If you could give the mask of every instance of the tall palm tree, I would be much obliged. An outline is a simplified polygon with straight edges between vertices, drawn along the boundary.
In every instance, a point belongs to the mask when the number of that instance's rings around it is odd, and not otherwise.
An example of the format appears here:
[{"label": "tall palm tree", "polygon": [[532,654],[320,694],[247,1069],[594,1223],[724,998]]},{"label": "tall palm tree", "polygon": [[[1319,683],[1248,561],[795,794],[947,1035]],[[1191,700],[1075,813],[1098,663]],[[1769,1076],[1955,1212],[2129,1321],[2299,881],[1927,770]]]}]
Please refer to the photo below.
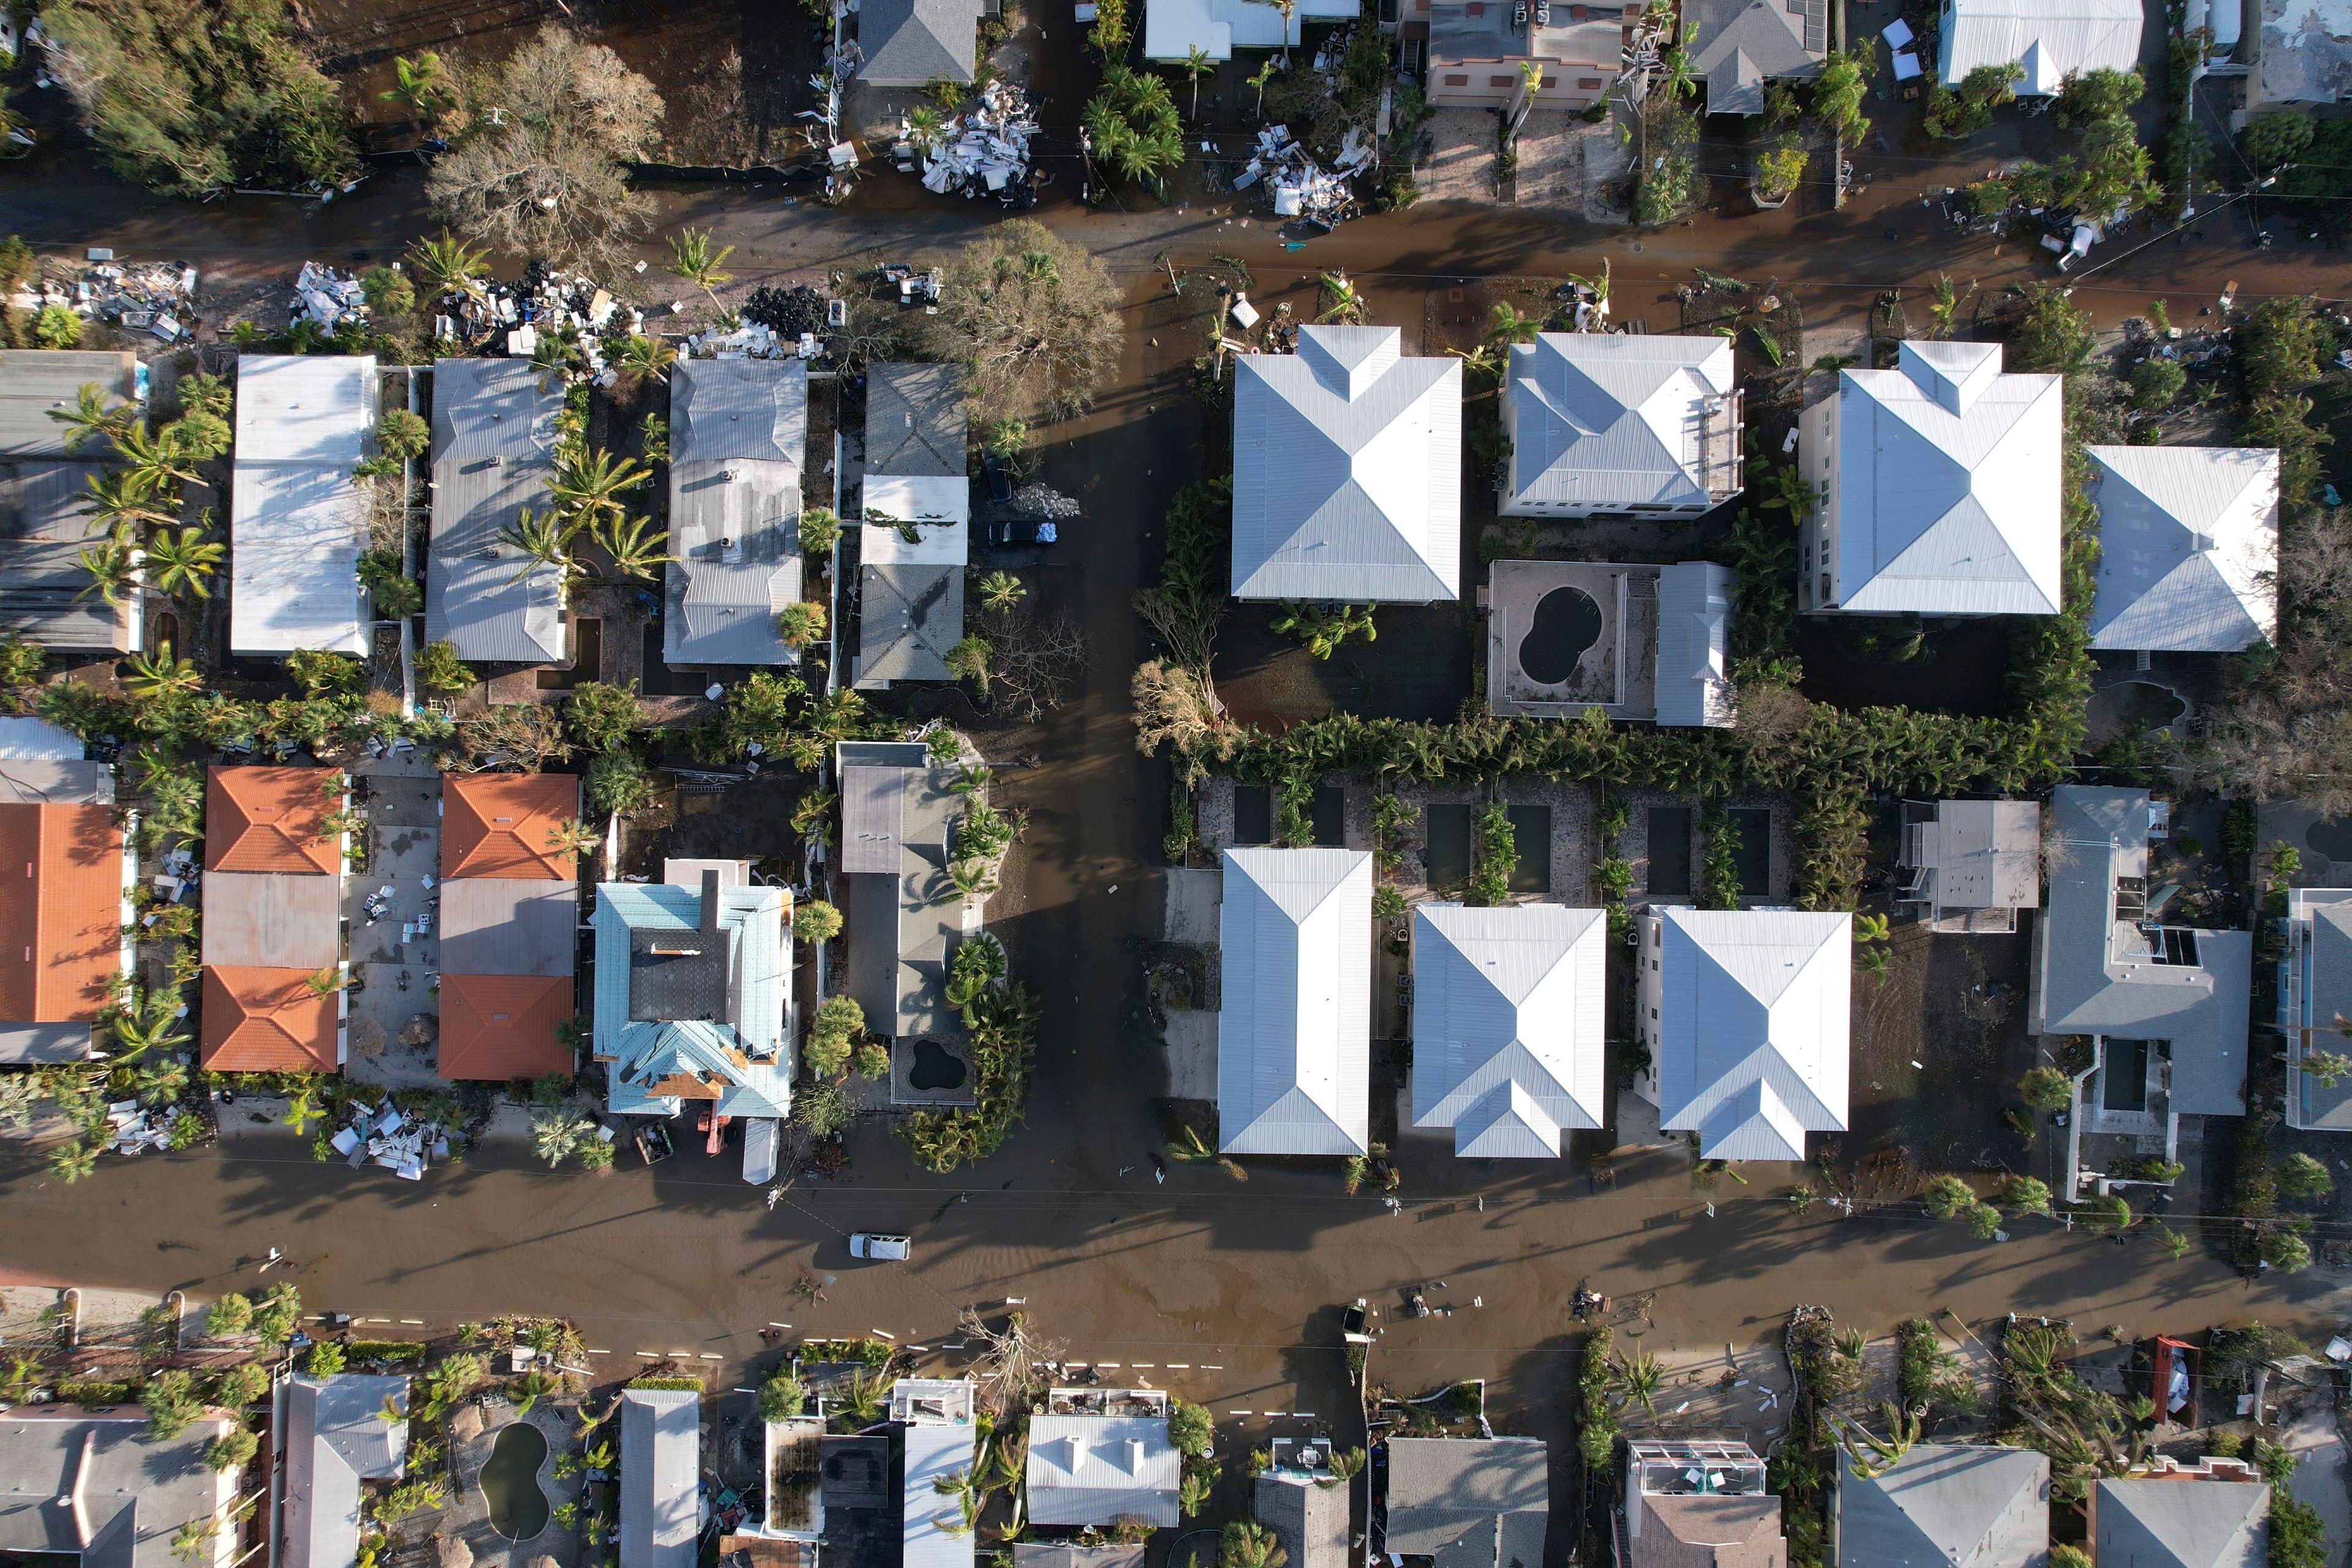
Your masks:
[{"label": "tall palm tree", "polygon": [[1228,1521],[1220,1535],[1218,1568],[1284,1568],[1288,1555],[1272,1529],[1253,1520]]},{"label": "tall palm tree", "polygon": [[129,602],[129,591],[136,583],[136,570],[131,548],[120,540],[111,538],[96,545],[83,547],[79,552],[79,563],[92,580],[75,595],[78,601],[95,593],[110,607],[120,608]]},{"label": "tall palm tree", "polygon": [[933,1478],[933,1490],[937,1495],[956,1500],[958,1510],[955,1515],[940,1514],[934,1521],[945,1534],[960,1537],[971,1534],[977,1523],[982,1498],[969,1468]]},{"label": "tall palm tree", "polygon": [[529,559],[527,563],[512,581],[520,581],[542,566],[551,568],[569,574],[573,565],[568,547],[580,529],[558,516],[554,511],[536,512],[530,507],[519,508],[516,521],[500,531],[499,540]]},{"label": "tall palm tree", "polygon": [[407,258],[436,297],[453,292],[478,295],[482,290],[478,279],[488,253],[457,238],[446,230],[436,238],[413,241],[408,248]]},{"label": "tall palm tree", "polygon": [[713,248],[711,231],[688,227],[668,241],[672,257],[667,270],[702,289],[716,306],[715,289],[732,280],[732,274],[721,269],[735,247],[729,246]]},{"label": "tall palm tree", "polygon": [[1493,309],[1488,327],[1483,340],[1486,344],[1504,346],[1532,343],[1541,331],[1542,318],[1521,313],[1507,300],[1497,302]]},{"label": "tall palm tree", "polygon": [[130,672],[122,679],[123,688],[132,698],[142,700],[159,700],[176,696],[193,696],[204,689],[204,679],[193,660],[174,658],[173,645],[167,641],[159,644],[153,656],[134,652],[127,658]]},{"label": "tall palm tree", "polygon": [[88,475],[80,512],[88,521],[86,533],[102,528],[124,542],[147,525],[170,523],[173,515],[160,503],[152,479],[131,469],[110,468]]},{"label": "tall palm tree", "polygon": [[447,74],[438,55],[427,50],[414,59],[394,56],[395,81],[394,87],[378,94],[381,100],[401,104],[421,123],[428,125],[455,104],[455,95],[448,84]]},{"label": "tall palm tree", "polygon": [[1282,63],[1276,57],[1269,55],[1256,72],[1247,79],[1246,84],[1255,89],[1257,94],[1256,106],[1258,113],[1263,117],[1263,94],[1265,87],[1281,68]]},{"label": "tall palm tree", "polygon": [[606,839],[605,831],[577,818],[550,826],[547,836],[547,849],[553,854],[592,854],[601,849]]},{"label": "tall palm tree", "polygon": [[172,483],[194,483],[200,476],[173,443],[150,433],[143,425],[131,420],[112,437],[117,454],[131,474],[144,479],[158,496],[169,495]]},{"label": "tall palm tree", "polygon": [[677,350],[663,339],[633,333],[625,341],[621,351],[611,363],[620,380],[635,386],[648,379],[666,380],[670,366],[678,359]]},{"label": "tall palm tree", "polygon": [[1297,0],[1270,0],[1281,16],[1283,24],[1282,62],[1286,69],[1289,64],[1291,42],[1290,36],[1297,8]]},{"label": "tall palm tree", "polygon": [[1318,321],[1361,324],[1366,313],[1366,301],[1344,272],[1326,271],[1319,277],[1319,289],[1326,307],[1318,318]]},{"label": "tall palm tree", "polygon": [[156,991],[136,998],[126,997],[109,1023],[116,1047],[110,1059],[118,1063],[133,1061],[151,1055],[167,1054],[189,1038],[176,1016],[180,999],[173,991]]},{"label": "tall palm tree", "polygon": [[619,518],[626,511],[620,496],[647,482],[651,471],[635,461],[597,448],[559,468],[551,486],[560,514],[576,526],[594,527],[604,517]]},{"label": "tall palm tree", "polygon": [[659,567],[677,559],[667,552],[667,531],[654,529],[648,518],[615,514],[601,518],[592,535],[612,558],[616,571],[623,578],[654,580],[659,576]]},{"label": "tall palm tree", "polygon": [[940,112],[936,107],[927,104],[918,104],[908,110],[906,117],[908,141],[921,153],[927,156],[934,152],[943,143],[945,137],[943,120]]},{"label": "tall palm tree", "polygon": [[196,525],[185,525],[176,530],[162,529],[146,549],[148,562],[154,570],[154,584],[174,598],[184,593],[207,600],[211,593],[210,580],[226,558],[226,546],[208,541],[206,529]]},{"label": "tall palm tree", "polygon": [[73,408],[47,410],[48,417],[70,426],[63,442],[68,454],[78,453],[85,443],[93,438],[111,439],[115,434],[137,417],[134,408],[123,404],[108,405],[105,389],[93,381],[80,384]]},{"label": "tall palm tree", "polygon": [[1198,118],[1198,89],[1200,77],[1214,68],[1214,63],[1211,56],[1197,44],[1189,47],[1187,57],[1181,68],[1188,77],[1192,89],[1192,116],[1196,121]]}]

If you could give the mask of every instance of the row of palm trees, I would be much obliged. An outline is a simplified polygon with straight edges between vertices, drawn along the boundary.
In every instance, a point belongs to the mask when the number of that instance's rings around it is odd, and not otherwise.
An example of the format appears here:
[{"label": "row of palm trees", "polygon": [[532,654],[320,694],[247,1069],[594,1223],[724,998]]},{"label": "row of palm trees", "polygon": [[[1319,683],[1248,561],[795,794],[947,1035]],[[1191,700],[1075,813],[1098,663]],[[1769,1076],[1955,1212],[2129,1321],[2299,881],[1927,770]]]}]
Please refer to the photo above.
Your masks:
[{"label": "row of palm trees", "polygon": [[94,442],[103,443],[108,461],[88,478],[79,510],[87,533],[104,533],[79,552],[79,562],[91,579],[79,596],[98,595],[118,609],[142,581],[173,596],[210,597],[212,580],[226,562],[226,546],[215,538],[209,510],[193,523],[182,521],[183,486],[200,479],[200,465],[225,455],[231,443],[232,388],[220,379],[199,374],[181,380],[182,415],[152,431],[135,405],[111,401],[97,383],[83,384],[72,407],[48,410],[50,417],[68,426],[64,446],[76,455]]}]

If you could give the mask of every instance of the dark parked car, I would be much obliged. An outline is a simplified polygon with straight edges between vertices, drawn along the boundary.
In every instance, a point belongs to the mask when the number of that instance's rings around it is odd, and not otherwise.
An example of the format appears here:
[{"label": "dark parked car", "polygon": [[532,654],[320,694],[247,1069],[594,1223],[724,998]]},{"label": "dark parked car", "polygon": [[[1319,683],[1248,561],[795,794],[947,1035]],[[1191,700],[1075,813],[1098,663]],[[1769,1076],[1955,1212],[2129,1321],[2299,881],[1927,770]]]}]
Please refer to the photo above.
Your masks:
[{"label": "dark parked car", "polygon": [[1057,542],[1057,526],[1055,522],[1028,519],[994,520],[985,526],[986,542],[992,546],[1024,545],[1050,545]]},{"label": "dark parked car", "polygon": [[1013,495],[1011,477],[1003,464],[992,457],[984,463],[984,471],[992,501],[998,504],[1010,503]]}]

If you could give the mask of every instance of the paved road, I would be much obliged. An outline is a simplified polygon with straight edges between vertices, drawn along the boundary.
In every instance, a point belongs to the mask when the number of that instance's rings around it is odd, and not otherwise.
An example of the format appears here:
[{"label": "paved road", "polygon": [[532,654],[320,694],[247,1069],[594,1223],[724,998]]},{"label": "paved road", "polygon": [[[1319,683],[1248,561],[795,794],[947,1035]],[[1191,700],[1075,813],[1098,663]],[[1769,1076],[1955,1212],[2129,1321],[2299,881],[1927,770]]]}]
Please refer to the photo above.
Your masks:
[{"label": "paved road", "polygon": [[[1155,1184],[1146,1156],[1161,1146],[1156,1053],[1137,1030],[1137,944],[1154,930],[1164,772],[1134,755],[1125,691],[1139,634],[1125,600],[1156,554],[1150,534],[1169,494],[1198,469],[1197,405],[1175,384],[1182,355],[1147,343],[1156,258],[1238,254],[1268,272],[1342,265],[1397,291],[1444,277],[1617,266],[1622,300],[1684,279],[1696,263],[1804,286],[1816,321],[1945,268],[1990,282],[2042,273],[2038,258],[2011,245],[1957,255],[1908,195],[1884,186],[1843,215],[1699,222],[1636,241],[1517,212],[1423,210],[1353,224],[1298,252],[1218,211],[1108,216],[1056,207],[1045,215],[1133,279],[1128,362],[1094,416],[1053,432],[1045,478],[1087,498],[1089,524],[1066,551],[1054,594],[1082,609],[1094,644],[1089,689],[1036,738],[1048,763],[1011,786],[1033,812],[1025,901],[1007,927],[1049,1010],[1028,1125],[1004,1153],[952,1180],[921,1175],[885,1137],[860,1140],[853,1180],[766,1211],[730,1169],[686,1153],[656,1172],[551,1175],[493,1151],[415,1185],[311,1163],[299,1151],[111,1162],[82,1185],[64,1188],[16,1150],[0,1153],[0,1263],[101,1282],[202,1292],[254,1282],[253,1263],[275,1245],[295,1257],[310,1300],[347,1310],[445,1320],[520,1310],[566,1313],[614,1355],[689,1349],[736,1367],[757,1355],[761,1325],[942,1339],[959,1305],[1023,1294],[1076,1356],[1144,1370],[1223,1408],[1328,1411],[1339,1389],[1332,1308],[1442,1278],[1465,1310],[1391,1333],[1377,1364],[1402,1386],[1473,1373],[1495,1378],[1505,1418],[1545,1431],[1559,1407],[1566,1297],[1580,1278],[1618,1297],[1654,1290],[1655,1344],[1717,1345],[1761,1338],[1796,1301],[1820,1301],[1877,1332],[1918,1310],[2069,1311],[2088,1332],[2113,1321],[2138,1330],[2314,1312],[2326,1287],[2309,1279],[2248,1287],[2213,1265],[2032,1227],[2003,1246],[1914,1222],[1793,1220],[1767,1177],[1705,1214],[1676,1154],[1647,1156],[1601,1195],[1569,1167],[1488,1172],[1410,1150],[1403,1215],[1339,1194],[1330,1175],[1263,1171],[1245,1185],[1183,1166]],[[94,182],[26,183],[21,164],[0,174],[5,223],[44,245],[109,243],[128,256],[182,255],[229,274],[284,270],[304,255],[389,254],[421,226],[411,180],[386,176],[357,199],[318,210],[254,201],[142,209]],[[745,278],[952,243],[982,214],[958,203],[899,213],[779,206],[773,194],[721,188],[669,197],[667,219],[715,225]],[[2352,292],[2342,259],[2312,250],[2253,257],[2219,219],[2202,239],[2166,240],[2087,280],[2084,293],[2112,318],[2158,292],[2195,300],[2235,274],[2249,291]],[[917,1236],[912,1265],[851,1268],[841,1236],[877,1226]],[[820,1305],[789,1293],[803,1268],[837,1276]]]}]

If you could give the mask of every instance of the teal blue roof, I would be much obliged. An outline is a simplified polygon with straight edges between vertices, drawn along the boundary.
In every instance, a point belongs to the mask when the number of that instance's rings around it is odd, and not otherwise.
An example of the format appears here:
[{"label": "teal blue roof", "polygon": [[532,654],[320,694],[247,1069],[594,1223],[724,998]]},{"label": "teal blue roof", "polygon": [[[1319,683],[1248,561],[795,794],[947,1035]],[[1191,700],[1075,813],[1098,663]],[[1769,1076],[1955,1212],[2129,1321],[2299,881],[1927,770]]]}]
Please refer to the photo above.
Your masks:
[{"label": "teal blue roof", "polygon": [[[782,889],[742,886],[720,888],[719,924],[730,942],[727,1020],[632,1020],[630,931],[641,929],[694,930],[699,925],[701,889],[667,884],[607,883],[599,885],[593,923],[596,932],[596,973],[593,1018],[595,1054],[610,1059],[608,1107],[615,1114],[671,1115],[682,1108],[680,1096],[650,1096],[636,1086],[681,1072],[724,1083],[717,1105],[720,1114],[780,1117],[788,1113],[793,1061],[784,1028],[788,956]],[[730,1051],[750,1058],[748,1067],[733,1061]]]}]

